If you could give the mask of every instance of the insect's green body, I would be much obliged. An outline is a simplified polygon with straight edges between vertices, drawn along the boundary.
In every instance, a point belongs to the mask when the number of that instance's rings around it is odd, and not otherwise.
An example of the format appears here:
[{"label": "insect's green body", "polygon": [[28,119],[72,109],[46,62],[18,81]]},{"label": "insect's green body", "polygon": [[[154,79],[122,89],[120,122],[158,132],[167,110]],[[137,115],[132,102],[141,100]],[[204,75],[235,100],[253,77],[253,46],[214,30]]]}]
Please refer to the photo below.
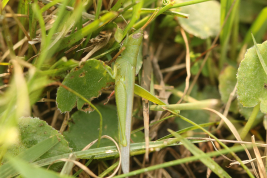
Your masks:
[{"label": "insect's green body", "polygon": [[115,86],[115,93],[119,122],[119,133],[122,156],[122,168],[124,173],[129,172],[130,143],[131,124],[133,104],[134,92],[135,77],[136,69],[137,58],[142,41],[143,37],[143,31],[144,30],[140,29],[127,37],[123,45],[125,48],[121,55],[116,61],[114,66]]}]

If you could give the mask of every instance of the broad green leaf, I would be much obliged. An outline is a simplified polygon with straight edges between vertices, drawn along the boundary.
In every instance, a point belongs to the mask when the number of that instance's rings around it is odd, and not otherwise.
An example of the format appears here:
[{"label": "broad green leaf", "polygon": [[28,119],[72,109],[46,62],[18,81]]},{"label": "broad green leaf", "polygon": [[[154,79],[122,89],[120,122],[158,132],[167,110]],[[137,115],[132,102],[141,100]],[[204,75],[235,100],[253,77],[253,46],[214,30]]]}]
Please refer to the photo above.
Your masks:
[{"label": "broad green leaf", "polygon": [[[101,90],[109,86],[114,80],[108,73],[104,67],[104,62],[92,59],[83,64],[79,67],[72,69],[70,73],[67,75],[62,84],[63,84],[80,94],[90,101],[94,98],[97,98],[101,94]],[[56,100],[57,101],[57,105],[61,112],[71,111],[73,107],[77,104],[78,109],[81,111],[85,103],[82,99],[71,93],[62,87],[59,87]],[[105,66],[110,72],[112,70],[107,66]]]},{"label": "broad green leaf", "polygon": [[192,34],[197,37],[204,39],[217,35],[220,29],[220,6],[218,2],[214,1],[208,1],[208,2],[196,4],[188,6],[182,7],[181,10],[182,13],[190,14],[189,18],[187,19],[179,17],[179,23],[181,24],[182,28],[186,30],[188,33]]},{"label": "broad green leaf", "polygon": [[[267,113],[267,86],[266,88],[267,80],[267,76],[262,66],[259,58],[256,51],[255,46],[249,49],[248,49],[246,55],[245,53],[245,57],[240,64],[237,75],[237,81],[238,83],[237,88],[237,92],[238,98],[241,104],[245,107],[253,107],[257,105],[260,101],[260,109],[263,113]],[[265,43],[259,44],[257,45],[265,63],[267,62],[267,42],[263,42]]]},{"label": "broad green leaf", "polygon": [[[19,154],[17,157],[18,158],[23,159],[23,160],[31,163],[40,157],[44,154],[49,150],[55,146],[60,140],[57,139],[57,136],[53,136],[51,137],[46,139],[28,149],[27,149]],[[17,174],[17,171],[11,166],[9,162],[8,162],[0,167],[1,176],[5,177],[9,177],[14,176]]]},{"label": "broad green leaf", "polygon": [[[28,118],[22,118],[20,119],[18,124],[19,124],[20,135],[21,139],[19,143],[11,147],[8,151],[11,155],[16,156],[37,144],[53,136],[55,136],[61,141],[50,150],[41,156],[40,159],[41,159],[57,155],[71,152],[71,150],[68,145],[68,143],[62,135],[56,130],[47,124],[46,122],[36,118],[26,117]],[[57,165],[55,168],[57,169]]]},{"label": "broad green leaf", "polygon": [[[69,141],[70,146],[74,151],[78,151],[81,150],[87,145],[98,138],[99,130],[99,116],[97,112],[95,111],[88,113],[83,112],[81,111],[77,111],[71,116],[72,122],[69,122],[69,129],[62,134],[66,137],[65,138]],[[118,140],[118,121],[116,107],[111,105],[108,105],[104,106],[97,106],[97,107],[102,114],[103,118],[103,131],[102,135],[108,135],[115,139],[116,140]],[[115,144],[109,140],[105,139],[102,139],[101,142],[100,147],[108,146],[112,146]],[[96,144],[92,146],[92,148],[96,148]]]},{"label": "broad green leaf", "polygon": [[10,162],[10,163],[23,177],[28,178],[36,178],[38,174],[38,178],[71,178],[70,176],[60,175],[52,171],[47,170],[43,168],[37,168],[37,167],[26,162],[18,158],[8,157],[8,159]]},{"label": "broad green leaf", "polygon": [[[237,81],[236,77],[237,69],[232,66],[228,66],[220,73],[219,78],[219,89],[221,96],[221,100],[222,100],[224,104],[226,104],[229,98],[232,91],[233,91]],[[234,113],[236,113],[240,112],[241,116],[242,115],[247,119],[249,118],[252,112],[253,108],[246,108],[242,106],[236,98],[235,100],[233,100],[230,107],[230,111]],[[259,112],[257,116],[257,119],[260,119],[263,115],[263,113]]]},{"label": "broad green leaf", "polygon": [[230,178],[230,175],[220,166],[211,158],[209,157],[205,158],[201,158],[202,154],[203,155],[207,154],[205,153],[198,148],[192,143],[188,140],[184,138],[177,133],[173,131],[169,131],[177,138],[181,140],[179,141],[183,143],[183,144],[193,155],[198,156],[200,157],[199,160],[204,164],[212,171],[218,176],[224,178]]}]

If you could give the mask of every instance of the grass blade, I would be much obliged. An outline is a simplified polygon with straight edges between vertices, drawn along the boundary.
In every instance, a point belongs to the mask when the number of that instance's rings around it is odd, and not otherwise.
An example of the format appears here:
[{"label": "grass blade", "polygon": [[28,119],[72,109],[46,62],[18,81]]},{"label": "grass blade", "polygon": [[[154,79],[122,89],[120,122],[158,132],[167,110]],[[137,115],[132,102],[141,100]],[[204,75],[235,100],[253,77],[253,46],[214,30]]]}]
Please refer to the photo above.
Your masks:
[{"label": "grass blade", "polygon": [[[201,157],[198,159],[203,163],[216,174],[218,175],[216,176],[230,178],[230,175],[224,170],[213,160],[209,157],[205,158],[201,158]],[[167,130],[182,142],[185,147],[194,155],[198,157],[201,156],[201,155],[205,155],[207,154],[203,152],[188,140],[184,138],[177,133],[169,129]]]}]

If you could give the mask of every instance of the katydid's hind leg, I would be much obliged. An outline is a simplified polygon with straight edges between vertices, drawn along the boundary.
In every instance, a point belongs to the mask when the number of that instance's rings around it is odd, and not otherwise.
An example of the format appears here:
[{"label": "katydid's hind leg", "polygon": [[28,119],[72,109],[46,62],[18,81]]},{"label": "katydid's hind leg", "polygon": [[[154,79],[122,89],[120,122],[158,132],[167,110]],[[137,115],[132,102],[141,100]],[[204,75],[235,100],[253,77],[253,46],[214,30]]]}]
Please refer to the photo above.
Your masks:
[{"label": "katydid's hind leg", "polygon": [[128,173],[129,172],[130,156],[130,143],[127,139],[126,132],[126,115],[127,105],[126,103],[127,99],[127,95],[125,86],[123,81],[118,80],[116,83],[115,87],[116,93],[116,102],[118,110],[119,122],[119,129],[120,135],[119,133],[120,143],[121,152],[122,162],[122,169],[124,173]]},{"label": "katydid's hind leg", "polygon": [[119,123],[119,131],[120,135],[119,140],[120,138],[120,144],[125,147],[127,145],[125,132],[126,130],[126,108],[127,110],[126,99],[127,95],[126,94],[126,89],[124,83],[123,85],[123,81],[117,80],[115,84],[115,93],[117,109],[118,113]]}]

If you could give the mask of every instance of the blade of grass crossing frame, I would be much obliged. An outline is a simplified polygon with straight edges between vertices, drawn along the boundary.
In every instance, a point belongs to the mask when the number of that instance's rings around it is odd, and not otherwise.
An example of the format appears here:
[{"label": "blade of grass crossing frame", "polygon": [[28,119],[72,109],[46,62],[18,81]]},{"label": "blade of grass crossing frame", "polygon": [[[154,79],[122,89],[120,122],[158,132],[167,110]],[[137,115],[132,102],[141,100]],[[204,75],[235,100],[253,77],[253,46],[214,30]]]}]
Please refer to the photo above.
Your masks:
[{"label": "blade of grass crossing frame", "polygon": [[10,0],[3,0],[2,3],[2,10],[4,8],[9,1]]},{"label": "blade of grass crossing frame", "polygon": [[256,19],[253,23],[250,28],[246,34],[245,38],[244,39],[242,47],[245,44],[250,44],[252,41],[251,37],[251,33],[255,35],[255,39],[258,41],[263,39],[264,34],[266,33],[267,25],[267,7],[265,7],[259,14]]},{"label": "blade of grass crossing frame", "polygon": [[53,171],[47,170],[43,168],[38,168],[18,158],[10,157],[8,157],[8,159],[15,170],[16,169],[23,177],[32,178],[36,178],[36,176],[37,174],[39,178],[70,178],[70,176],[68,176],[60,175]]},{"label": "blade of grass crossing frame", "polygon": [[267,67],[261,54],[258,47],[257,48],[257,44],[253,35],[254,34],[250,34],[252,35],[252,37],[256,51],[262,66],[264,70],[266,75],[267,75]]},{"label": "blade of grass crossing frame", "polygon": [[125,0],[118,0],[115,5],[111,8],[112,11],[116,11],[123,5]]},{"label": "blade of grass crossing frame", "polygon": [[[224,170],[213,160],[209,157],[205,158],[201,158],[200,156],[199,160],[215,173],[218,176],[222,178],[230,178],[231,176]],[[187,149],[194,155],[198,157],[199,156],[207,154],[205,153],[198,148],[192,143],[188,140],[184,138],[177,133],[169,129],[167,130],[174,136],[179,139]]]},{"label": "blade of grass crossing frame", "polygon": [[99,18],[99,15],[101,10],[102,4],[102,0],[98,0],[97,2],[97,6],[95,16],[95,20]]},{"label": "blade of grass crossing frame", "polygon": [[134,93],[139,96],[148,100],[154,103],[161,105],[166,105],[165,103],[158,98],[156,97],[152,94],[140,86],[136,84],[135,83],[134,89]]},{"label": "blade of grass crossing frame", "polygon": [[62,40],[61,44],[57,50],[58,51],[63,49],[72,45],[86,36],[91,33],[98,29],[100,27],[107,23],[119,14],[116,12],[109,12],[107,13],[97,20],[94,21],[85,27],[80,30],[79,30],[73,34],[67,37]]},{"label": "blade of grass crossing frame", "polygon": [[46,34],[45,23],[40,9],[37,3],[35,3],[32,5],[32,9],[39,23],[39,25],[41,29],[41,42],[42,40],[41,46],[41,50],[42,50],[44,45],[47,43],[46,40]]},{"label": "blade of grass crossing frame", "polygon": [[223,66],[226,60],[227,51],[229,40],[232,30],[231,31],[234,21],[236,13],[237,14],[240,0],[222,0],[221,3],[221,26],[223,25],[227,15],[229,11],[229,10],[233,9],[232,10],[229,17],[222,30],[220,35],[221,49],[220,68],[220,70]]},{"label": "blade of grass crossing frame", "polygon": [[[192,127],[188,127],[184,129],[177,131],[176,133],[180,134],[190,131],[194,130],[199,129],[199,128],[195,126],[190,126]],[[212,122],[210,123],[199,124],[199,126],[204,127],[206,127],[211,126],[217,124],[218,126],[219,122]],[[171,134],[167,135],[157,140],[158,141],[159,141],[173,137],[173,136],[174,135]]]},{"label": "blade of grass crossing frame", "polygon": [[132,28],[134,24],[140,17],[140,12],[144,2],[143,0],[139,0],[139,1],[133,8],[132,17],[129,24],[126,26],[123,32],[123,36],[122,40],[124,38],[130,29],[131,28]]}]

